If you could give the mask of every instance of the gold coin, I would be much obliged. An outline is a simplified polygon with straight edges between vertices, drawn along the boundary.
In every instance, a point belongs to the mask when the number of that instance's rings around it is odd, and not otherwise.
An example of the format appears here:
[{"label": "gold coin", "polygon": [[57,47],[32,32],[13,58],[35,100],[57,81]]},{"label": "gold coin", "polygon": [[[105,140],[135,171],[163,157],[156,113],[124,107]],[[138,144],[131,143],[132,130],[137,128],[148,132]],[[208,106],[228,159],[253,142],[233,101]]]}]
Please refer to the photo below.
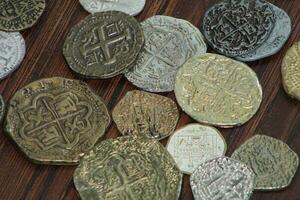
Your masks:
[{"label": "gold coin", "polygon": [[282,67],[282,71],[283,85],[286,92],[289,95],[293,98],[300,100],[300,42],[298,42],[292,46],[288,51],[285,56],[283,60]]},{"label": "gold coin", "polygon": [[115,139],[106,140],[96,145],[90,152],[84,156],[74,174],[74,183],[76,188],[79,193],[82,200],[98,199],[113,200],[163,200],[174,200],[178,199],[180,192],[182,179],[182,175],[171,156],[163,146],[158,142],[152,139],[146,139],[141,137],[131,136],[125,136]]},{"label": "gold coin", "polygon": [[176,103],[172,100],[166,97],[142,91],[135,90],[127,93],[123,99],[117,104],[112,113],[113,120],[114,120],[118,128],[122,134],[131,134],[133,133],[146,134],[146,136],[160,140],[165,138],[172,134],[176,127],[179,118],[179,114]]},{"label": "gold coin", "polygon": [[45,164],[76,164],[81,156],[92,148],[96,142],[104,133],[110,122],[110,117],[106,106],[98,96],[90,90],[87,84],[79,81],[55,77],[56,78],[43,79],[33,82],[17,92],[9,102],[5,128],[7,132],[16,143],[21,150],[26,154],[28,158],[35,162]]},{"label": "gold coin", "polygon": [[241,125],[247,122],[256,113],[260,106],[262,99],[262,89],[256,74],[245,64],[220,55],[207,53],[203,55],[193,57],[186,62],[177,74],[175,86],[175,94],[178,102],[182,109],[193,118],[199,122],[209,124],[226,128]]}]

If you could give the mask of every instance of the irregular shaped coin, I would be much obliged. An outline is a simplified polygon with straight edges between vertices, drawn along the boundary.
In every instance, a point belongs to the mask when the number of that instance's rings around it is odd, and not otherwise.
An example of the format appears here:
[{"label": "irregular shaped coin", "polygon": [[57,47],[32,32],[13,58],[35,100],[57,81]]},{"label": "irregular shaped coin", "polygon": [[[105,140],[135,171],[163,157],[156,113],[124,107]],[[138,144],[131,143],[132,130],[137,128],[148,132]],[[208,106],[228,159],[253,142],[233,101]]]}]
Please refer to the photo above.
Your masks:
[{"label": "irregular shaped coin", "polygon": [[297,42],[289,49],[285,56],[283,60],[281,73],[282,72],[283,85],[285,90],[287,94],[296,99],[300,101],[300,42]]},{"label": "irregular shaped coin", "polygon": [[233,57],[248,53],[262,45],[268,38],[272,31],[275,24],[276,18],[269,3],[263,0],[223,0],[212,7],[206,12],[203,21],[203,32],[206,39],[213,49],[221,53],[230,57]]},{"label": "irregular shaped coin", "polygon": [[196,56],[188,60],[178,72],[176,77],[175,92],[176,98],[182,109],[194,119],[200,122],[226,128],[241,125],[247,122],[256,113],[260,106],[262,99],[262,88],[254,71],[245,64],[223,56],[215,54],[203,54],[205,55]]},{"label": "irregular shaped coin", "polygon": [[0,123],[1,123],[5,113],[5,103],[1,95],[0,96]]},{"label": "irregular shaped coin", "polygon": [[176,103],[170,99],[166,97],[150,93],[135,90],[127,93],[123,99],[117,104],[112,113],[113,120],[114,120],[118,128],[122,134],[131,134],[135,133],[142,134],[146,134],[146,136],[160,140],[167,137],[173,133],[176,127],[179,118],[179,114]]},{"label": "irregular shaped coin", "polygon": [[198,124],[190,124],[176,131],[170,138],[167,145],[167,149],[170,153],[176,162],[179,168],[183,173],[190,174],[202,163],[209,160],[225,155],[227,147],[225,140],[219,131],[215,128]]},{"label": "irregular shaped coin", "polygon": [[75,164],[84,153],[90,150],[97,141],[104,133],[110,122],[110,117],[106,106],[98,96],[90,90],[87,84],[79,81],[55,77],[56,78],[43,79],[33,82],[17,92],[12,98],[9,103],[7,112],[5,129],[21,150],[26,154],[28,158],[35,162],[45,164]]},{"label": "irregular shaped coin", "polygon": [[79,1],[86,11],[93,13],[107,11],[114,10],[123,12],[133,16],[139,14],[143,9],[145,5],[146,1],[147,0],[79,0]]},{"label": "irregular shaped coin", "polygon": [[232,199],[241,200],[246,200],[250,199],[253,189],[255,181],[255,175],[252,170],[245,165],[233,159],[226,157],[221,157],[213,160],[208,161],[200,165],[193,173],[190,178],[190,182],[195,200],[234,200]]},{"label": "irregular shaped coin", "polygon": [[3,79],[18,68],[24,57],[26,52],[26,48],[25,41],[20,33],[16,32],[6,32],[0,31],[0,47],[2,47],[0,53],[0,79]]},{"label": "irregular shaped coin", "polygon": [[94,147],[90,153],[84,156],[74,174],[74,182],[82,200],[97,199],[104,199],[111,200],[115,199],[122,200],[136,199],[151,200],[174,200],[178,199],[180,192],[182,179],[182,175],[171,156],[161,144],[152,139],[145,139],[129,136],[113,139],[105,140]]},{"label": "irregular shaped coin", "polygon": [[142,24],[145,36],[145,45],[140,54],[133,68],[129,72],[125,74],[128,80],[138,87],[151,92],[165,92],[174,90],[175,77],[178,70],[186,61],[186,60],[195,55],[199,55],[205,53],[207,49],[205,42],[203,41],[203,37],[200,31],[190,23],[184,20],[166,16],[155,16],[145,20]]},{"label": "irregular shaped coin", "polygon": [[288,186],[291,182],[298,168],[299,162],[299,157],[294,151],[289,148],[289,146],[281,141],[271,137],[263,135],[256,135],[247,141],[242,145],[233,153],[231,157],[240,161],[246,164],[253,170],[256,175],[256,182],[255,189],[260,190],[275,190],[282,189]]},{"label": "irregular shaped coin", "polygon": [[31,27],[35,24],[42,14],[44,10],[46,5],[45,0],[1,0],[0,3],[0,30],[9,31],[18,31],[26,29]]},{"label": "irregular shaped coin", "polygon": [[131,16],[121,12],[115,11],[108,11],[106,12],[96,13],[88,16],[77,25],[71,29],[64,44],[63,53],[71,69],[78,74],[87,78],[109,78],[122,73],[132,65],[140,51],[144,43],[144,38],[142,30],[138,22]]}]

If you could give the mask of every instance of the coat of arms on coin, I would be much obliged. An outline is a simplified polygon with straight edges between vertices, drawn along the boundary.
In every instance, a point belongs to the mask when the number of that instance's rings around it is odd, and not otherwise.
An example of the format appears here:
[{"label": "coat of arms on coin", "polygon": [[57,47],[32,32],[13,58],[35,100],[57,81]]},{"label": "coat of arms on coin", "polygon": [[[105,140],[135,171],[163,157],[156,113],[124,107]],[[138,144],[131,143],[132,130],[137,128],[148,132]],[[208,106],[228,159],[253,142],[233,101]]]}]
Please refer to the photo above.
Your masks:
[{"label": "coat of arms on coin", "polygon": [[289,148],[289,146],[281,141],[271,137],[263,135],[256,135],[247,141],[242,145],[233,153],[232,158],[233,158],[242,162],[249,166],[254,172],[256,175],[256,182],[255,189],[260,190],[277,190],[282,189],[288,186],[291,182],[298,168],[299,162],[299,157],[294,151]]},{"label": "coat of arms on coin", "polygon": [[63,53],[71,69],[78,74],[87,78],[109,78],[120,74],[127,70],[131,67],[144,43],[144,38],[142,30],[138,22],[131,16],[121,12],[115,11],[108,11],[106,12],[96,13],[88,16],[77,25],[71,29],[64,44]]},{"label": "coat of arms on coin", "polygon": [[34,82],[21,89],[13,96],[8,105],[8,109],[5,124],[5,130],[18,146],[27,156],[31,161],[44,164],[76,164],[84,153],[90,150],[97,141],[104,133],[110,122],[110,117],[106,106],[98,96],[90,90],[86,83],[78,81],[56,77],[54,78],[43,79]]}]

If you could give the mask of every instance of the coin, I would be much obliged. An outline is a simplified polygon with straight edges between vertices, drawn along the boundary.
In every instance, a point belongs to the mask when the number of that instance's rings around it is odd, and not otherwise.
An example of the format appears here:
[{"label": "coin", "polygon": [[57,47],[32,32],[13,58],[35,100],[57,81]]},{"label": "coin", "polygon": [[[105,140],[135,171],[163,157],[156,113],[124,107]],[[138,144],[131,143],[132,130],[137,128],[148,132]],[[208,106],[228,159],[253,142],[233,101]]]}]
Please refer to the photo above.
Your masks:
[{"label": "coin", "polygon": [[84,7],[85,10],[91,13],[101,12],[106,11],[114,10],[123,12],[133,16],[139,14],[143,9],[145,5],[146,1],[147,0],[79,0],[80,4]]},{"label": "coin", "polygon": [[176,162],[179,168],[183,173],[190,174],[202,163],[209,160],[225,155],[227,147],[225,140],[219,131],[215,128],[198,124],[190,124],[176,131],[170,138],[167,145],[167,149],[170,153]]},{"label": "coin", "polygon": [[6,32],[0,31],[0,45],[1,49],[0,54],[0,79],[3,79],[17,69],[22,61],[25,55],[26,49],[25,41],[20,33],[16,32]]},{"label": "coin", "polygon": [[175,77],[178,70],[186,61],[186,60],[194,55],[199,55],[205,53],[207,49],[205,42],[203,41],[203,37],[199,30],[190,23],[184,20],[166,16],[155,16],[148,19],[141,24],[145,35],[145,45],[140,54],[133,68],[129,72],[125,74],[128,80],[138,87],[151,92],[163,92],[172,91],[174,88]]},{"label": "coin", "polygon": [[9,31],[18,31],[26,29],[31,27],[35,24],[42,14],[44,10],[46,5],[45,0],[3,0],[1,1],[0,2],[0,14],[1,12],[0,21],[0,30]]},{"label": "coin", "polygon": [[127,93],[123,99],[117,104],[112,113],[113,120],[114,120],[118,128],[122,134],[145,134],[150,138],[154,138],[159,140],[163,139],[167,137],[173,133],[176,127],[179,118],[179,114],[176,103],[172,100],[166,97],[150,93],[135,90]]},{"label": "coin", "polygon": [[76,80],[54,77],[55,78],[42,79],[31,83],[18,91],[12,98],[9,103],[7,112],[5,130],[16,143],[21,150],[31,161],[43,164],[74,164],[78,163],[80,156],[91,149],[96,142],[104,133],[110,122],[110,117],[107,108],[100,98],[84,83]]},{"label": "coin", "polygon": [[220,55],[208,53],[200,56],[196,56],[188,60],[178,72],[176,77],[175,90],[176,99],[183,110],[189,115],[196,120],[203,123],[227,128],[229,127],[242,125],[252,118],[259,108],[262,100],[262,88],[254,71],[245,64]]},{"label": "coin", "polygon": [[74,180],[75,186],[82,200],[94,199],[121,200],[137,199],[150,200],[173,200],[178,199],[180,192],[182,179],[182,175],[171,156],[161,144],[152,139],[144,139],[130,136],[118,137],[120,138],[106,140],[96,145],[90,153],[84,156],[74,174]]},{"label": "coin", "polygon": [[116,11],[109,11],[105,12],[97,13],[88,16],[77,25],[71,29],[64,44],[63,53],[71,69],[80,75],[90,78],[109,78],[117,75],[123,73],[123,71],[131,67],[144,43],[144,38],[142,30],[138,22],[132,17],[124,13]]},{"label": "coin", "polygon": [[5,113],[5,103],[2,96],[0,94],[0,123],[1,123]]},{"label": "coin", "polygon": [[269,3],[263,0],[244,0],[240,1],[236,0],[224,0],[209,9],[205,14],[203,21],[203,33],[210,46],[215,50],[230,57],[233,57],[245,54],[257,48],[267,40],[272,31],[275,24],[276,18]]},{"label": "coin", "polygon": [[297,42],[289,49],[285,56],[283,60],[281,72],[282,73],[283,85],[286,92],[289,95],[293,98],[300,100],[300,42]]},{"label": "coin", "polygon": [[255,181],[255,175],[252,170],[245,165],[233,159],[226,157],[220,157],[213,160],[208,161],[202,164],[195,170],[190,178],[190,182],[195,200],[221,200],[234,200],[232,199],[241,200],[246,200],[250,199],[253,189]]},{"label": "coin", "polygon": [[285,11],[273,5],[272,4],[272,8],[276,17],[276,22],[273,30],[267,41],[262,44],[261,46],[256,49],[255,50],[243,55],[236,57],[237,60],[246,61],[253,61],[257,60],[276,54],[283,46],[288,39],[291,33],[292,27],[291,20],[290,18]]},{"label": "coin", "polygon": [[289,146],[281,141],[271,137],[263,135],[256,135],[247,141],[242,145],[232,154],[232,158],[236,159],[246,164],[253,170],[256,175],[256,182],[255,189],[260,190],[276,190],[286,188],[291,182],[298,168],[299,162],[299,157],[294,151],[289,148]]}]

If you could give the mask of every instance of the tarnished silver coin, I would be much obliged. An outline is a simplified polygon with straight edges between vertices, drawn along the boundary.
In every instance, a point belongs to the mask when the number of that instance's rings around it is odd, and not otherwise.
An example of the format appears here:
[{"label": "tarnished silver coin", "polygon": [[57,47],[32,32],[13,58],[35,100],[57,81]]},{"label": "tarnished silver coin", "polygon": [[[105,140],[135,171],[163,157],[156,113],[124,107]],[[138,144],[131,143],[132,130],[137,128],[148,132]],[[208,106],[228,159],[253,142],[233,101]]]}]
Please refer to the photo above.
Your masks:
[{"label": "tarnished silver coin", "polygon": [[212,7],[206,12],[203,21],[203,32],[206,39],[213,49],[221,53],[230,57],[235,57],[249,52],[257,48],[267,40],[273,29],[276,20],[270,4],[263,0],[223,0]]},{"label": "tarnished silver coin", "polygon": [[186,60],[195,55],[199,55],[205,53],[207,49],[206,45],[203,40],[203,37],[200,31],[190,23],[184,20],[166,16],[155,16],[148,19],[141,24],[145,35],[145,45],[138,58],[135,65],[126,75],[128,80],[138,87],[151,92],[162,92],[171,91],[174,89],[175,77],[178,70],[186,61]]},{"label": "tarnished silver coin", "polygon": [[25,55],[26,49],[25,41],[22,36],[19,32],[6,32],[0,31],[0,79],[4,78],[17,69],[22,61]]},{"label": "tarnished silver coin", "polygon": [[246,200],[250,199],[254,187],[255,179],[255,175],[252,170],[245,165],[233,159],[226,157],[219,157],[219,158],[212,160],[206,162],[202,164],[195,170],[190,178],[190,182],[195,200]]},{"label": "tarnished silver coin", "polygon": [[237,60],[246,61],[253,61],[261,59],[276,54],[283,46],[288,39],[291,33],[292,29],[291,19],[285,11],[273,5],[272,4],[272,8],[275,14],[276,18],[276,22],[273,30],[267,41],[264,42],[260,47],[249,53],[236,57]]},{"label": "tarnished silver coin", "polygon": [[176,162],[179,168],[183,173],[190,174],[202,163],[209,160],[225,155],[227,147],[225,140],[219,131],[215,128],[198,124],[190,124],[178,130],[170,137],[167,145],[167,149],[170,153]]},{"label": "tarnished silver coin", "polygon": [[80,4],[84,7],[85,10],[91,13],[101,12],[106,11],[114,10],[123,12],[128,14],[134,16],[140,13],[143,9],[145,5],[146,1],[147,0],[79,0]]},{"label": "tarnished silver coin", "polygon": [[5,103],[1,95],[0,96],[0,124],[2,122],[5,112]]}]

